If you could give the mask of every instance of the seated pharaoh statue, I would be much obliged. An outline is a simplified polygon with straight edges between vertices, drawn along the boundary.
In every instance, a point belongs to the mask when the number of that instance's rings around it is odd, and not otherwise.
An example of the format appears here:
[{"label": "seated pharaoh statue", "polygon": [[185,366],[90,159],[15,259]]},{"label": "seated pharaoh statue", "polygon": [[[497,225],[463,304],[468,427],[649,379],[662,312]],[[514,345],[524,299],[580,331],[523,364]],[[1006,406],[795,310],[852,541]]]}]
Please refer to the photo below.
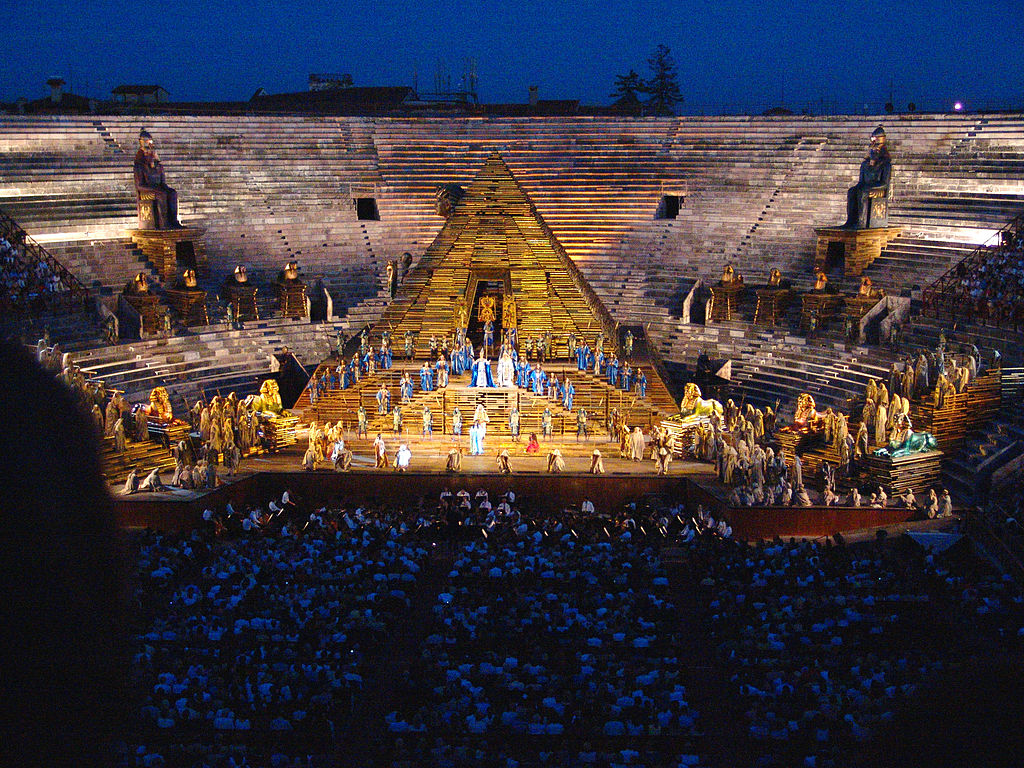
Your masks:
[{"label": "seated pharaoh statue", "polygon": [[178,229],[182,227],[177,218],[177,192],[166,184],[164,169],[156,150],[153,138],[147,130],[141,129],[139,136],[139,148],[134,159],[134,181],[138,202],[139,228],[145,230],[158,229],[156,230]]},{"label": "seated pharaoh statue", "polygon": [[842,226],[846,229],[867,229],[887,226],[887,206],[890,187],[892,164],[886,141],[885,130],[880,126],[871,133],[869,154],[861,164],[858,183],[847,191],[847,220]]}]

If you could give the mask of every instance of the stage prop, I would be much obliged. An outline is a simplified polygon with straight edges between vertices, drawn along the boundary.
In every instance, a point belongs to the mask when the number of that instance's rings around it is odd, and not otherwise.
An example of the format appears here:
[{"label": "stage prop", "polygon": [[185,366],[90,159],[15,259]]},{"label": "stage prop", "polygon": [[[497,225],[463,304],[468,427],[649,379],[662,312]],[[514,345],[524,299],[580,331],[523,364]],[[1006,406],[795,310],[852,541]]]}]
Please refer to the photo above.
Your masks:
[{"label": "stage prop", "polygon": [[276,284],[280,311],[283,317],[296,318],[306,317],[306,285],[298,278],[298,267],[296,262],[289,262],[280,275]]},{"label": "stage prop", "polygon": [[245,266],[240,264],[225,281],[222,288],[224,300],[228,302],[232,310],[234,320],[238,321],[259,320],[255,299],[257,288],[249,283]]},{"label": "stage prop", "polygon": [[207,298],[207,292],[198,288],[195,271],[189,268],[175,283],[173,287],[164,290],[169,305],[177,314],[183,323],[188,326],[208,325],[209,321],[206,302]]}]

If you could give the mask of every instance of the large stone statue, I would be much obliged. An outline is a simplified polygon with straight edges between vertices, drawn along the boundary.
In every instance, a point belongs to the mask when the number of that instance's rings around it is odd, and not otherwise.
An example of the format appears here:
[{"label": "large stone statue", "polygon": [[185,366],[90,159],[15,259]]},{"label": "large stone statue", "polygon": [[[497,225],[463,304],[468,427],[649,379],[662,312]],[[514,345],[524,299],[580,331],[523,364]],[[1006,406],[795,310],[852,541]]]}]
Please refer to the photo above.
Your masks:
[{"label": "large stone statue", "polygon": [[889,188],[891,177],[891,158],[887,147],[885,130],[880,126],[871,133],[869,154],[861,164],[858,184],[848,189],[847,206],[847,220],[842,227],[848,229],[861,229],[887,226],[887,207]]},{"label": "large stone statue", "polygon": [[875,455],[892,458],[896,458],[916,453],[922,453],[937,450],[938,446],[936,439],[930,432],[913,432],[909,418],[901,413],[896,418],[890,439],[886,446],[875,451]]},{"label": "large stone statue", "polygon": [[177,192],[166,184],[163,166],[158,156],[152,136],[143,128],[139,135],[139,147],[134,162],[134,182],[138,198],[139,229],[178,229],[182,226],[177,220]]},{"label": "large stone statue", "polygon": [[685,385],[683,399],[680,405],[680,415],[684,426],[696,424],[700,422],[709,420],[713,413],[723,416],[724,410],[722,405],[719,401],[712,399],[703,399],[699,388],[695,383],[691,382]]}]

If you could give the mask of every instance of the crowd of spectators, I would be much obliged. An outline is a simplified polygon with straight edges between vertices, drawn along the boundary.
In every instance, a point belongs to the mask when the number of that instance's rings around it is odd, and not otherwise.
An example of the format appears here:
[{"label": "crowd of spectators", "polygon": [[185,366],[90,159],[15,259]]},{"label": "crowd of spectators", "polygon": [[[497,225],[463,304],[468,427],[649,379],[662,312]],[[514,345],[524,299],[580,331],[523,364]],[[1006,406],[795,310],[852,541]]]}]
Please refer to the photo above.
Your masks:
[{"label": "crowd of spectators", "polygon": [[23,310],[45,301],[48,297],[68,290],[60,275],[56,274],[47,262],[28,258],[22,249],[4,237],[0,237],[0,306],[4,311]]},{"label": "crowd of spectators", "polygon": [[961,282],[956,291],[962,298],[964,306],[960,308],[980,322],[1012,327],[1016,330],[1024,319],[1024,232],[1010,230],[1004,233],[1003,242],[977,264],[964,268],[962,273],[956,273]]},{"label": "crowd of spectators", "polygon": [[[589,502],[558,514],[532,516],[512,492],[496,499],[467,490],[401,506],[307,505],[287,494],[264,505],[207,512],[205,528],[187,535],[135,534],[130,543],[137,560],[134,610],[135,720],[124,758],[128,766],[383,765],[586,766],[710,764],[732,737],[761,765],[842,765],[842,756],[864,745],[956,653],[947,640],[951,628],[1019,652],[1024,641],[1024,602],[1018,587],[960,548],[935,557],[908,543],[871,542],[859,545],[774,542],[750,546],[730,540],[725,522],[658,500],[626,506],[615,516],[597,515]],[[722,731],[723,714],[693,689],[694,667],[711,666],[719,698],[744,717]]]}]

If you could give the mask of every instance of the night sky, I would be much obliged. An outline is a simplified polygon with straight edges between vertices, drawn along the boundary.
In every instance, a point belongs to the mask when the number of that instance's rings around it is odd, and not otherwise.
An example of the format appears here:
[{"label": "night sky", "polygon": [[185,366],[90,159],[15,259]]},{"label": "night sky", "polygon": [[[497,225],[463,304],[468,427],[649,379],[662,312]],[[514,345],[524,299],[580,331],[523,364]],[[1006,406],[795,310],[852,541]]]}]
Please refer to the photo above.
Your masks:
[{"label": "night sky", "polygon": [[247,100],[259,86],[272,93],[305,90],[309,72],[351,73],[356,85],[412,85],[417,72],[419,91],[432,91],[438,60],[445,61],[453,86],[457,85],[468,57],[476,58],[480,99],[487,102],[526,102],[528,85],[539,85],[541,99],[577,98],[587,104],[609,104],[615,75],[634,69],[647,76],[647,58],[660,42],[672,48],[685,101],[680,112],[757,111],[780,103],[797,111],[879,111],[893,87],[897,110],[912,100],[922,109],[941,109],[960,99],[968,109],[1024,106],[1024,66],[1020,50],[1024,0],[972,3],[943,0],[833,4],[826,1],[778,3],[731,0],[712,2],[522,0],[518,2],[405,0],[298,2],[67,2],[8,0],[3,11],[7,42],[0,77],[0,101],[46,96],[45,79],[61,75],[76,93],[105,99],[121,83],[159,83],[175,100]]}]

